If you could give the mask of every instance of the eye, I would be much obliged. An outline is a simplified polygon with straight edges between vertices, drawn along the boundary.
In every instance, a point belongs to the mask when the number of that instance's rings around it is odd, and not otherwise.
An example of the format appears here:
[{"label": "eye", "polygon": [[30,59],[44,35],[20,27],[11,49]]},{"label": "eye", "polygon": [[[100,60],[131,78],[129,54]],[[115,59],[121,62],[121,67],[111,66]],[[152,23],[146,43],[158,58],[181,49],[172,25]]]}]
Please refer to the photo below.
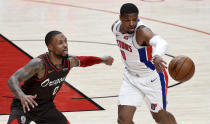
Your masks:
[{"label": "eye", "polygon": [[138,18],[136,18],[132,21],[138,21]]},{"label": "eye", "polygon": [[129,22],[131,20],[127,19],[122,20],[125,22]]},{"label": "eye", "polygon": [[59,40],[58,44],[62,44],[62,40]]}]

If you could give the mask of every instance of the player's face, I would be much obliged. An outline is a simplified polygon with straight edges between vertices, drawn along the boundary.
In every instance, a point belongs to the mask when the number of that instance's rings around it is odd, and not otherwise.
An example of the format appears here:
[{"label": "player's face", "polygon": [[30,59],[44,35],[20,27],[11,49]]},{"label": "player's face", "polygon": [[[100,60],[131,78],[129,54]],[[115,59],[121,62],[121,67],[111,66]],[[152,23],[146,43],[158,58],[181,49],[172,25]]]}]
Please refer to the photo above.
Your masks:
[{"label": "player's face", "polygon": [[56,55],[61,57],[65,57],[68,56],[68,47],[67,38],[61,33],[59,34],[58,34],[55,36],[54,36],[52,40],[53,40],[51,43],[51,47],[52,47],[51,51]]},{"label": "player's face", "polygon": [[129,14],[124,14],[120,16],[120,19],[122,23],[121,27],[122,26],[123,31],[129,33],[129,34],[134,33],[136,27],[138,22],[138,14],[136,13],[133,13]]}]

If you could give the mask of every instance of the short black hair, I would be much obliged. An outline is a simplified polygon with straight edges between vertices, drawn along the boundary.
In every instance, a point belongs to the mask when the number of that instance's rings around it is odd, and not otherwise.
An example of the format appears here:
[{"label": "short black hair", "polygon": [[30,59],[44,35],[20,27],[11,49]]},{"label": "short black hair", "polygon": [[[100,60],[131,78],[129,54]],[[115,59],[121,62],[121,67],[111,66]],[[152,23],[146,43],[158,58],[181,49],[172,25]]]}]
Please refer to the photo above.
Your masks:
[{"label": "short black hair", "polygon": [[61,34],[62,32],[54,30],[55,31],[52,31],[48,32],[46,36],[45,37],[45,44],[48,46],[51,42],[53,37],[57,35],[57,34]]},{"label": "short black hair", "polygon": [[139,11],[136,5],[135,5],[131,3],[126,3],[122,5],[120,9],[120,14],[121,16],[125,14],[136,13],[137,13],[138,15]]}]

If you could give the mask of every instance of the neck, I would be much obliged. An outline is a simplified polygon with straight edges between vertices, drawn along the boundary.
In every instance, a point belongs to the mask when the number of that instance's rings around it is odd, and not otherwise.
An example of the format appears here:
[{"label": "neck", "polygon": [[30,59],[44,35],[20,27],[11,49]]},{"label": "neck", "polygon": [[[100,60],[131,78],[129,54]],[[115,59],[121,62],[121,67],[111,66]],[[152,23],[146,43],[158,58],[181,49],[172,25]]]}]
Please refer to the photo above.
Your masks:
[{"label": "neck", "polygon": [[64,59],[60,56],[58,56],[56,55],[51,52],[49,52],[49,57],[51,61],[54,65],[61,64],[62,64],[62,59]]}]

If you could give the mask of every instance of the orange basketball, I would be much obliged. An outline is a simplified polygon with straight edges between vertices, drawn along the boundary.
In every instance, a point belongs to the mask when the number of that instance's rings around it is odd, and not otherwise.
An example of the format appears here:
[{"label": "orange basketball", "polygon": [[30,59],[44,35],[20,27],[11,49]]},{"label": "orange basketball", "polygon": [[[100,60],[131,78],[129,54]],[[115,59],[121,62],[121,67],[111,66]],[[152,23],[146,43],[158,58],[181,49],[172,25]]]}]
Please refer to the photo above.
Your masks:
[{"label": "orange basketball", "polygon": [[168,69],[170,75],[173,79],[177,81],[184,82],[190,79],[193,75],[195,71],[195,67],[194,63],[189,57],[181,55],[182,56],[177,56],[170,61]]}]

